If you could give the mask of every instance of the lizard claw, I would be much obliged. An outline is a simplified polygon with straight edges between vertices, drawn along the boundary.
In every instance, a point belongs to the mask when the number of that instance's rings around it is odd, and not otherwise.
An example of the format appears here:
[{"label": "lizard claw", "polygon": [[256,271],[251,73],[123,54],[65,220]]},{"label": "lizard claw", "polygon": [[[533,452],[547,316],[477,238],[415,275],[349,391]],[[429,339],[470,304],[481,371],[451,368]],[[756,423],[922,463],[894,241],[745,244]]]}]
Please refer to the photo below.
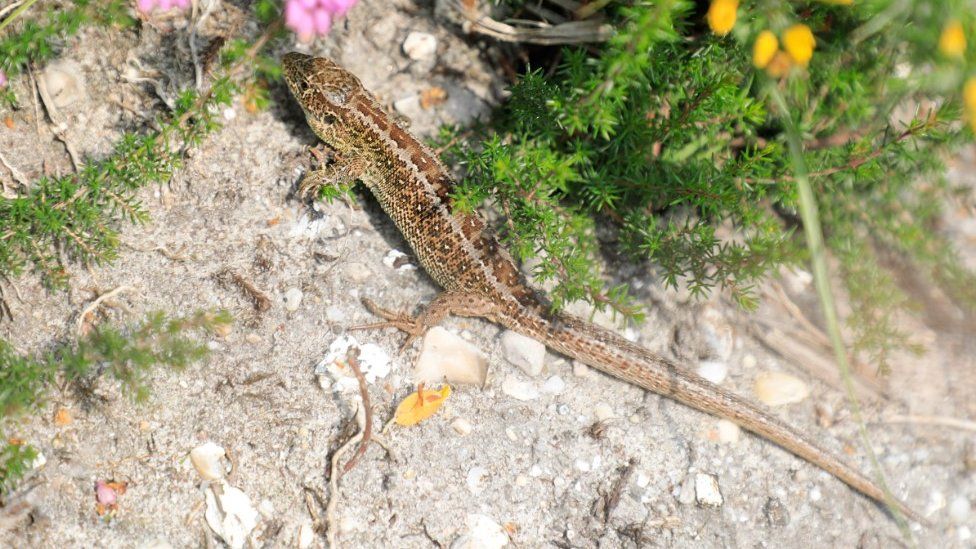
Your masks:
[{"label": "lizard claw", "polygon": [[350,331],[380,329],[387,328],[395,328],[407,334],[406,340],[401,346],[399,350],[401,354],[419,337],[423,335],[426,329],[418,317],[414,317],[402,312],[396,312],[383,308],[368,298],[362,298],[362,302],[371,313],[384,319],[384,321],[354,326],[349,328]]}]

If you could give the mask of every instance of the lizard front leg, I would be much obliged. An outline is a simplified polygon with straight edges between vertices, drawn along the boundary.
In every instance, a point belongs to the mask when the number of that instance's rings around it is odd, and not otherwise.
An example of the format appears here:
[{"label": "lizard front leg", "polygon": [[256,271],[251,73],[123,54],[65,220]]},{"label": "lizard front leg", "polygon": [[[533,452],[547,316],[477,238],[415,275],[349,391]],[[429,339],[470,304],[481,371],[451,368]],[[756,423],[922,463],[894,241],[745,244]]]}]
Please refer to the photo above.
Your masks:
[{"label": "lizard front leg", "polygon": [[428,329],[439,324],[448,315],[471,317],[491,318],[499,306],[486,297],[478,293],[446,291],[437,296],[421,313],[415,316],[383,308],[368,298],[362,300],[367,309],[375,315],[385,319],[385,321],[352,327],[350,330],[376,329],[392,327],[407,333],[407,338],[401,347],[401,351],[407,348],[415,339],[424,335]]},{"label": "lizard front leg", "polygon": [[[305,173],[299,184],[299,195],[305,197],[317,194],[324,187],[339,189],[351,187],[356,181],[362,178],[368,166],[367,162],[358,156],[342,154],[336,157],[332,163],[322,165]],[[323,152],[312,149],[312,154],[321,162]]]}]

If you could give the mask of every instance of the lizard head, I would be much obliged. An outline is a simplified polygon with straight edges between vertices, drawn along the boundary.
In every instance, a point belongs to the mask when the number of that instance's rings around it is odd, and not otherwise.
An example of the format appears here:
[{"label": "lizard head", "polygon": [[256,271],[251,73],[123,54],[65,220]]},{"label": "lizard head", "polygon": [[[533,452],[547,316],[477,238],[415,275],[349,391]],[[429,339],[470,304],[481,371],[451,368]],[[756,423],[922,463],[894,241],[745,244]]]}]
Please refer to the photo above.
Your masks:
[{"label": "lizard head", "polygon": [[303,109],[309,119],[322,117],[341,118],[341,113],[347,110],[348,106],[364,90],[358,78],[329,59],[325,58],[318,58],[295,52],[291,52],[284,55],[282,62],[284,77],[291,92]]}]

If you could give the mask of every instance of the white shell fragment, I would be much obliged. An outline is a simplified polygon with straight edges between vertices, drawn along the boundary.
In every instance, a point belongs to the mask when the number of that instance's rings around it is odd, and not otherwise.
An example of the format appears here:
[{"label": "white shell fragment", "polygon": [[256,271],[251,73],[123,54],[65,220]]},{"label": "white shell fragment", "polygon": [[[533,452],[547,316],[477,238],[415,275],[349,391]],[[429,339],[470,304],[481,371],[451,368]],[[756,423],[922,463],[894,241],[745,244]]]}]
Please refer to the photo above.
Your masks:
[{"label": "white shell fragment", "polygon": [[488,516],[481,514],[468,514],[466,521],[466,528],[464,533],[451,544],[451,549],[499,549],[507,545],[509,540],[507,535],[501,525]]},{"label": "white shell fragment", "polygon": [[432,58],[436,51],[437,45],[437,41],[436,37],[428,33],[418,32],[410,32],[406,38],[402,46],[404,53],[411,59],[418,61]]},{"label": "white shell fragment", "polygon": [[458,336],[441,327],[432,327],[427,333],[424,338],[420,355],[417,361],[414,373],[415,381],[419,383],[438,383],[463,384],[484,386],[487,375],[488,363],[486,358],[477,347]]},{"label": "white shell fragment", "polygon": [[375,383],[378,378],[385,378],[391,372],[391,360],[389,354],[377,345],[371,343],[359,344],[356,339],[348,335],[343,335],[338,338],[330,345],[328,354],[315,366],[315,372],[319,377],[320,385],[338,392],[345,392],[358,391],[358,382],[352,369],[347,363],[347,354],[349,349],[354,346],[359,347],[358,363],[362,372],[368,383]]},{"label": "white shell fragment", "polygon": [[530,401],[539,398],[540,394],[538,390],[532,383],[520,380],[514,376],[509,376],[502,382],[502,391],[507,395],[521,401]]},{"label": "white shell fragment", "polygon": [[762,372],[756,377],[754,389],[756,396],[765,404],[769,406],[778,406],[800,402],[809,396],[810,390],[806,383],[794,376],[784,373],[783,372]]},{"label": "white shell fragment", "polygon": [[253,506],[249,497],[240,490],[220,482],[207,487],[205,494],[206,498],[206,506],[205,517],[208,524],[217,536],[233,549],[240,549],[244,546],[250,533],[257,524],[259,513]]},{"label": "white shell fragment", "polygon": [[198,473],[204,480],[216,480],[224,477],[224,467],[222,461],[225,455],[225,449],[213,442],[206,442],[206,443],[191,450],[189,455],[191,462]]},{"label": "white shell fragment", "polygon": [[507,329],[501,336],[501,346],[506,360],[512,364],[520,368],[531,377],[537,376],[542,372],[546,351],[545,346],[538,341]]},{"label": "white shell fragment", "polygon": [[725,361],[717,360],[704,360],[699,362],[697,372],[699,376],[715,384],[720,384],[726,379],[728,372],[728,366]]},{"label": "white shell fragment", "polygon": [[471,423],[467,420],[463,418],[456,418],[451,424],[452,428],[461,436],[465,436],[471,433],[473,428]]},{"label": "white shell fragment", "polygon": [[303,297],[303,292],[298,288],[289,288],[284,295],[284,299],[285,309],[290,312],[298,311]]},{"label": "white shell fragment", "polygon": [[719,488],[718,482],[716,477],[712,475],[704,473],[697,473],[695,476],[695,493],[697,502],[701,505],[716,507],[720,506],[725,502]]}]

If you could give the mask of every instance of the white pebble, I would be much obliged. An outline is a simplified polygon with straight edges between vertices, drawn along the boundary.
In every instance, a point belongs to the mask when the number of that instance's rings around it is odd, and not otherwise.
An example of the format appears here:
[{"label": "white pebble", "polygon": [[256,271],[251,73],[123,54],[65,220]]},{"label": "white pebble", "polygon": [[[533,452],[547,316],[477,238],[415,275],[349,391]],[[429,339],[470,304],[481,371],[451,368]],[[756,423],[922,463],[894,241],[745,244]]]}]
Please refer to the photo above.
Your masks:
[{"label": "white pebble", "polygon": [[582,378],[594,378],[595,376],[590,367],[583,363],[575,359],[572,364],[573,374],[574,376]]},{"label": "white pebble", "polygon": [[650,481],[650,477],[643,472],[638,472],[636,476],[635,483],[639,488],[645,488],[649,485]]},{"label": "white pebble", "polygon": [[591,469],[591,462],[583,458],[577,458],[574,462],[575,467],[582,472],[589,472]]},{"label": "white pebble", "polygon": [[488,474],[487,469],[476,465],[469,470],[466,476],[466,484],[469,490],[474,494],[479,494],[482,490],[482,481]]},{"label": "white pebble", "polygon": [[969,527],[965,526],[960,526],[957,530],[957,537],[960,543],[964,543],[972,538],[972,532]]},{"label": "white pebble", "polygon": [[696,497],[695,492],[695,479],[693,475],[688,475],[680,486],[676,494],[678,502],[684,505],[689,505],[693,503]]},{"label": "white pebble", "polygon": [[546,351],[545,347],[541,342],[507,329],[501,336],[501,343],[504,356],[507,361],[520,368],[531,377],[537,376],[542,372]]},{"label": "white pebble", "polygon": [[560,376],[555,375],[546,380],[541,389],[542,392],[550,394],[560,394],[566,389],[566,383]]},{"label": "white pebble", "polygon": [[726,379],[728,372],[728,366],[726,362],[714,360],[704,360],[699,362],[697,371],[698,375],[715,384],[720,384]]},{"label": "white pebble", "polygon": [[537,477],[541,476],[542,472],[543,472],[541,467],[537,464],[534,464],[530,467],[529,471],[529,475],[532,477]]},{"label": "white pebble", "polygon": [[741,364],[744,369],[750,369],[756,367],[758,362],[756,357],[752,354],[747,354],[741,359]]},{"label": "white pebble", "polygon": [[437,45],[437,38],[428,33],[418,32],[410,32],[403,43],[402,48],[404,52],[410,59],[417,60],[423,60],[431,58],[436,51]]},{"label": "white pebble", "polygon": [[388,267],[395,270],[399,273],[404,273],[409,271],[416,270],[416,266],[409,262],[408,255],[395,249],[388,252],[384,257],[382,261]]},{"label": "white pebble", "polygon": [[239,549],[243,548],[250,533],[257,524],[259,513],[252,505],[249,497],[237,488],[221,483],[217,483],[208,487],[205,494],[206,504],[205,518],[212,530],[229,546],[234,549]]},{"label": "white pebble", "polygon": [[538,390],[532,383],[523,381],[513,376],[509,376],[502,382],[502,391],[507,395],[521,401],[530,401],[539,398],[540,395]]},{"label": "white pebble", "polygon": [[530,482],[529,478],[523,475],[518,475],[515,480],[515,485],[519,487],[523,487],[527,486]]},{"label": "white pebble", "polygon": [[712,475],[703,473],[697,473],[694,478],[695,488],[695,497],[699,504],[707,506],[717,507],[723,504],[724,500],[719,488],[718,482],[716,477]]},{"label": "white pebble", "polygon": [[440,383],[445,381],[452,384],[464,384],[484,386],[488,368],[487,360],[477,347],[440,326],[429,329],[424,338],[420,355],[417,360],[414,372],[415,381],[427,383]]},{"label": "white pebble", "polygon": [[467,420],[459,417],[454,420],[451,424],[452,427],[456,432],[462,436],[465,436],[471,433],[472,429],[471,423]]},{"label": "white pebble", "polygon": [[966,522],[969,518],[971,511],[971,503],[964,497],[960,496],[955,498],[950,502],[948,512],[950,520],[955,524],[960,525]]},{"label": "white pebble", "polygon": [[736,443],[740,439],[741,429],[738,425],[728,420],[722,419],[717,422],[717,430],[719,442],[729,444]]},{"label": "white pebble", "polygon": [[809,498],[811,502],[817,502],[821,500],[823,496],[820,487],[813,487],[809,493]]},{"label": "white pebble", "polygon": [[391,360],[389,354],[377,345],[371,343],[365,344],[359,344],[356,339],[349,335],[342,335],[332,342],[326,355],[315,367],[314,372],[319,376],[319,382],[322,388],[345,392],[358,391],[358,382],[353,371],[347,363],[348,350],[354,346],[360,349],[358,363],[361,370],[368,383],[375,383],[378,378],[385,378],[391,372]]},{"label": "white pebble", "polygon": [[287,311],[292,312],[297,311],[300,306],[303,296],[303,294],[301,290],[297,288],[290,288],[285,292],[284,297],[285,307]]},{"label": "white pebble", "polygon": [[224,477],[224,468],[221,460],[225,455],[225,450],[220,446],[211,441],[190,450],[190,460],[200,476],[205,480],[215,480]]},{"label": "white pebble", "polygon": [[299,549],[307,549],[312,546],[315,536],[314,528],[312,522],[306,519],[299,527],[297,536]]},{"label": "white pebble", "polygon": [[759,400],[769,406],[778,406],[800,402],[809,396],[810,390],[806,383],[794,376],[780,372],[763,372],[758,375],[755,382],[754,391]]},{"label": "white pebble", "polygon": [[466,521],[466,528],[463,534],[450,545],[451,549],[500,549],[508,544],[509,537],[501,526],[491,518],[482,514],[468,514]]},{"label": "white pebble", "polygon": [[605,421],[614,418],[615,414],[613,408],[608,404],[604,402],[599,402],[594,408],[594,413],[598,421]]},{"label": "white pebble", "polygon": [[516,442],[518,441],[518,437],[515,431],[512,427],[507,427],[505,430],[506,435],[508,439],[512,442]]}]

